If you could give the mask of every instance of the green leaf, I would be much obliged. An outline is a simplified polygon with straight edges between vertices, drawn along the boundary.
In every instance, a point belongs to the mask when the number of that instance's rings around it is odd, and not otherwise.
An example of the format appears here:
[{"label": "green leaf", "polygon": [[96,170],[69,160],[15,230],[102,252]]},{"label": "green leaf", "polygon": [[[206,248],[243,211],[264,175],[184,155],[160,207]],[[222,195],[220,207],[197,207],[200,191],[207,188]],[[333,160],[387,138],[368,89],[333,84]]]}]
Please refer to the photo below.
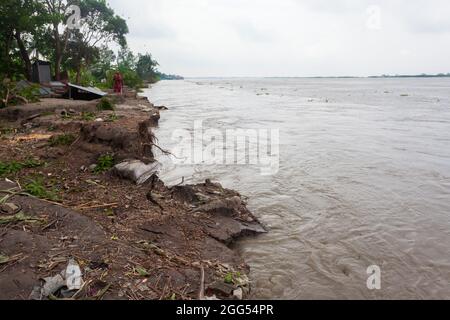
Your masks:
[{"label": "green leaf", "polygon": [[225,277],[224,279],[225,283],[229,284],[233,284],[234,280],[233,278],[233,274],[232,273],[228,273]]},{"label": "green leaf", "polygon": [[0,254],[0,265],[3,264],[5,264],[9,262],[10,260],[10,258],[8,256]]},{"label": "green leaf", "polygon": [[148,271],[144,268],[142,267],[139,267],[135,268],[136,272],[141,276],[144,277],[146,277],[150,275]]}]

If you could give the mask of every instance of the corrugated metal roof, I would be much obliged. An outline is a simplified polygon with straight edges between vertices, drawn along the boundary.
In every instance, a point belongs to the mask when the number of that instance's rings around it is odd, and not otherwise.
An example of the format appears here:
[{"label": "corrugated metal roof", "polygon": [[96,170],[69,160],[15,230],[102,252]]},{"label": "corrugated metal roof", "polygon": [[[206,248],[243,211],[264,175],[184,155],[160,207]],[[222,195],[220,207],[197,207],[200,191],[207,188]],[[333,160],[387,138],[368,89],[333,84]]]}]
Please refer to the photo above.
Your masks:
[{"label": "corrugated metal roof", "polygon": [[94,94],[98,95],[102,97],[107,95],[108,94],[104,92],[97,88],[93,87],[84,87],[69,83],[69,87],[77,88],[77,89],[81,90]]}]

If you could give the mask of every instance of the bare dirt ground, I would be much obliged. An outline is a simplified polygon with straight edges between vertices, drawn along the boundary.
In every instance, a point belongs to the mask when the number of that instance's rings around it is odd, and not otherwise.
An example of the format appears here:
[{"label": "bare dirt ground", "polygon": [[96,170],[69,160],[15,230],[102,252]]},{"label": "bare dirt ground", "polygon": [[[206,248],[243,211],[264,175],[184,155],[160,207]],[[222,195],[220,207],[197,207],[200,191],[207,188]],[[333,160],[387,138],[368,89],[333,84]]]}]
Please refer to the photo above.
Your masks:
[{"label": "bare dirt ground", "polygon": [[116,111],[98,111],[98,101],[89,102],[49,99],[36,104],[0,111],[0,299],[30,299],[32,291],[41,288],[46,283],[43,279],[55,276],[65,269],[70,259],[74,259],[82,270],[83,286],[76,291],[67,293],[63,287],[40,299],[206,299],[213,297],[224,299],[245,298],[250,293],[249,269],[240,256],[229,246],[240,237],[266,232],[248,210],[242,197],[237,193],[210,181],[194,186],[166,187],[155,174],[144,184],[139,186],[116,175],[109,162],[102,163],[98,160],[106,157],[115,164],[128,160],[139,160],[146,164],[155,162],[152,151],[156,141],[151,128],[157,126],[160,115],[160,111],[145,99],[128,94],[126,98],[116,97]]}]

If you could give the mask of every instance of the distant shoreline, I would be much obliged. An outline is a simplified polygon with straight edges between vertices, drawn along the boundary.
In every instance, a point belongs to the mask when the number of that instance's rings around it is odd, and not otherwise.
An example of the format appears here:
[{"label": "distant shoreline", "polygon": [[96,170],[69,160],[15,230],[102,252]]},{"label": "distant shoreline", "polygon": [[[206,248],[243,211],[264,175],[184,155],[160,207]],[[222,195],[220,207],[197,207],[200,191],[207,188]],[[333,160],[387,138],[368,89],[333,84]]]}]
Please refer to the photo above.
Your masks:
[{"label": "distant shoreline", "polygon": [[227,76],[219,77],[221,76],[213,77],[184,77],[183,80],[196,79],[375,79],[408,78],[450,78],[450,73],[446,74],[442,74],[430,75],[426,74],[420,75],[392,75],[370,76],[308,76],[268,76],[264,77],[252,76]]}]

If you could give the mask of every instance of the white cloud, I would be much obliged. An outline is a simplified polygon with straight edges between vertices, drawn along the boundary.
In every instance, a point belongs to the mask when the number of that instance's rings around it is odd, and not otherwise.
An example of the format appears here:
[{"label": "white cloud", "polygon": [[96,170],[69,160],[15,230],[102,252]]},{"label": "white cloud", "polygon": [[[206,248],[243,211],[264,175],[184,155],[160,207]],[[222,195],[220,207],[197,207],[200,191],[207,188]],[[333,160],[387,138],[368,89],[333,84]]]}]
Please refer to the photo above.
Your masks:
[{"label": "white cloud", "polygon": [[[163,71],[188,76],[300,76],[323,75],[367,75],[389,73],[427,73],[450,72],[450,19],[450,2],[442,0],[255,0],[109,0],[115,11],[127,18],[130,27],[129,44],[135,51],[151,51],[159,61]],[[367,7],[379,6],[382,22],[380,28],[367,28]]]}]

